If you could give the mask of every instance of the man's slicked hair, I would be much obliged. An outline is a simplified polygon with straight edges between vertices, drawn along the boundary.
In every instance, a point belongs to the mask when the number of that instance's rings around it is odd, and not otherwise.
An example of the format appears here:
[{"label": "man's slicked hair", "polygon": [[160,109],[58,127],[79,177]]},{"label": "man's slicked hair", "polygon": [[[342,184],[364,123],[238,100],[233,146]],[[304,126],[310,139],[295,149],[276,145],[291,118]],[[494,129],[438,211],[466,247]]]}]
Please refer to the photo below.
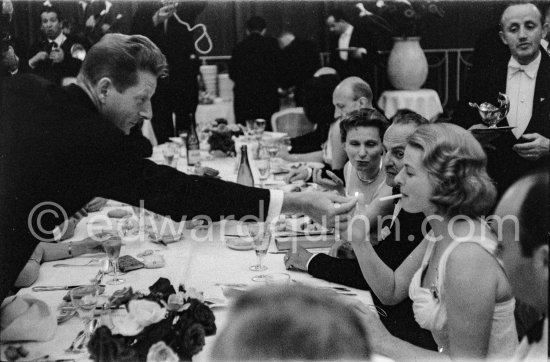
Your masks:
[{"label": "man's slicked hair", "polygon": [[157,46],[150,40],[146,37],[141,35],[127,35],[114,33],[112,34],[107,34],[89,50],[81,67],[79,77],[83,77],[89,81],[92,85],[96,85],[104,77],[110,78],[118,92],[121,92],[138,83],[138,71],[147,71],[159,77],[165,77],[168,73],[168,65],[165,57]]},{"label": "man's slicked hair", "polygon": [[406,108],[398,110],[391,118],[390,122],[393,126],[394,124],[398,125],[403,125],[414,124],[416,127],[431,123],[428,120],[416,112]]}]

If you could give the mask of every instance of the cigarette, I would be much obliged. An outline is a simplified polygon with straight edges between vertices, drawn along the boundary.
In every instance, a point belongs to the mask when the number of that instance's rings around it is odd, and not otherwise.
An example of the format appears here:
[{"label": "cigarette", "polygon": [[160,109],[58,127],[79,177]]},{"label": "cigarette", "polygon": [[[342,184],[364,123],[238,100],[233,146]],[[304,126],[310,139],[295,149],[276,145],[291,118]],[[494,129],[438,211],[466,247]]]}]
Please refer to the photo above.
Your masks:
[{"label": "cigarette", "polygon": [[401,194],[397,194],[384,197],[380,198],[379,201],[384,201],[400,198],[404,196],[400,193]]}]

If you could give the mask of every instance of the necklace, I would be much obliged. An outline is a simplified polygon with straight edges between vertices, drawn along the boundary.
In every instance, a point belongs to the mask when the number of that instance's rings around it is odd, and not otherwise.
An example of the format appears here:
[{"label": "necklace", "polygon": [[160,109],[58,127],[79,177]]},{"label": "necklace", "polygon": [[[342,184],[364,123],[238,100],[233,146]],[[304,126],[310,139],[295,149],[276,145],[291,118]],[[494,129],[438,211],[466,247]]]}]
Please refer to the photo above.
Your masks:
[{"label": "necklace", "polygon": [[382,161],[381,159],[380,164],[378,170],[376,174],[373,178],[369,179],[362,178],[358,170],[356,170],[356,174],[359,180],[364,183],[369,184],[373,183],[377,178],[379,174],[382,167]]}]

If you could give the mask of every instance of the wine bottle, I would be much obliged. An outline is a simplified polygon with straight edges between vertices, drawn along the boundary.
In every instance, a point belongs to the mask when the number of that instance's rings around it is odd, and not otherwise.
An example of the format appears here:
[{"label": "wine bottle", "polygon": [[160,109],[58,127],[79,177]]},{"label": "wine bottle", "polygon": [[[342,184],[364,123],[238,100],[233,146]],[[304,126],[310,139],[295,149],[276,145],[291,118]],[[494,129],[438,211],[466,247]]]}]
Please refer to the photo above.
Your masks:
[{"label": "wine bottle", "polygon": [[254,187],[254,180],[253,176],[249,162],[247,151],[247,146],[242,144],[241,149],[241,155],[237,178],[237,183],[243,185],[247,186]]},{"label": "wine bottle", "polygon": [[190,127],[189,132],[187,136],[186,142],[187,154],[187,160],[188,166],[194,166],[200,162],[200,148],[199,139],[196,130],[195,120],[193,114],[189,114]]}]

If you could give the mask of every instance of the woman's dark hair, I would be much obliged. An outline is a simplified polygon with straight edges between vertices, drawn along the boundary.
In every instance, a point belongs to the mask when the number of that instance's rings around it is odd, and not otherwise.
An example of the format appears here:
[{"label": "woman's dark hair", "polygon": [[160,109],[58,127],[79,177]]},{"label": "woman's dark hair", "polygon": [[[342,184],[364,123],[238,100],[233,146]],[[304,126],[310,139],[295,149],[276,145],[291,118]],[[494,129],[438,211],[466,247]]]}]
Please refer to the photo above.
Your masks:
[{"label": "woman's dark hair", "polygon": [[345,143],[348,132],[352,129],[363,127],[373,127],[378,129],[380,138],[383,139],[385,132],[389,126],[389,123],[385,116],[375,109],[364,108],[359,110],[353,111],[347,114],[345,118],[341,121],[340,125],[341,139],[342,143]]}]

